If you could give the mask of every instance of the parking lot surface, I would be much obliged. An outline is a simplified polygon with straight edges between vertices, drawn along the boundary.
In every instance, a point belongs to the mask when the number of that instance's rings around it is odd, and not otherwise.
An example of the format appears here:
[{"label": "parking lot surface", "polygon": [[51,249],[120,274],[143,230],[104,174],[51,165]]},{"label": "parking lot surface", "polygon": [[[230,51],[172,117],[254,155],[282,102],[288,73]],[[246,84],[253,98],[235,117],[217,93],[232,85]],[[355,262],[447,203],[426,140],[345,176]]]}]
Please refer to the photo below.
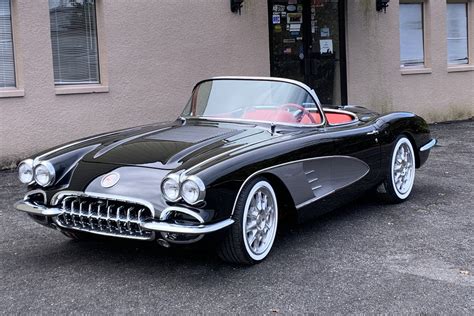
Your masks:
[{"label": "parking lot surface", "polygon": [[432,132],[441,146],[434,148],[426,165],[417,171],[415,186],[410,200],[400,205],[386,205],[374,196],[367,196],[356,202],[308,223],[280,233],[270,257],[261,264],[250,267],[231,266],[218,260],[212,251],[199,249],[169,250],[150,243],[97,241],[83,242],[72,241],[59,233],[36,224],[24,214],[14,210],[12,204],[25,193],[25,188],[17,183],[15,171],[0,172],[0,313],[8,314],[85,313],[191,313],[226,312],[250,314],[300,313],[309,312],[321,314],[348,313],[415,313],[474,314],[474,121],[432,125]]}]

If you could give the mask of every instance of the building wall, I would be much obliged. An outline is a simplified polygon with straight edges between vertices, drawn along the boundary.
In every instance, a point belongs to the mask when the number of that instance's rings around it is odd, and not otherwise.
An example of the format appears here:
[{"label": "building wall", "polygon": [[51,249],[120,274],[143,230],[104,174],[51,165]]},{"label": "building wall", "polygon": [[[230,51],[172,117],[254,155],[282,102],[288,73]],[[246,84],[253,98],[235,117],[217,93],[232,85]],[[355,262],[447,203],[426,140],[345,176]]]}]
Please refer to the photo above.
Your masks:
[{"label": "building wall", "polygon": [[267,2],[260,0],[247,0],[240,16],[230,12],[229,1],[217,0],[133,0],[99,0],[99,35],[102,47],[101,62],[105,64],[109,91],[105,93],[56,95],[55,91],[52,61],[48,0],[13,0],[15,50],[21,83],[25,92],[23,97],[0,98],[0,167],[10,165],[22,158],[44,149],[58,144],[101,132],[176,118],[184,107],[195,83],[208,77],[222,75],[246,75],[269,76],[269,42],[267,20]]},{"label": "building wall", "polygon": [[[380,112],[399,111],[405,110],[415,112],[431,122],[471,118],[474,114],[474,65],[469,66],[470,71],[456,72],[448,72],[447,65],[446,24],[446,0],[426,0],[428,6],[425,24],[425,34],[427,38],[428,62],[432,72],[420,74],[402,74],[400,67],[399,12],[399,1],[392,0],[386,14],[375,11],[375,1],[369,0],[347,0],[347,25],[348,93],[349,103],[365,105]],[[472,30],[474,21],[472,13],[469,18]],[[471,63],[474,62],[473,48],[471,44]],[[473,32],[471,32],[471,43],[473,43]],[[470,13],[474,12],[471,4]]]}]

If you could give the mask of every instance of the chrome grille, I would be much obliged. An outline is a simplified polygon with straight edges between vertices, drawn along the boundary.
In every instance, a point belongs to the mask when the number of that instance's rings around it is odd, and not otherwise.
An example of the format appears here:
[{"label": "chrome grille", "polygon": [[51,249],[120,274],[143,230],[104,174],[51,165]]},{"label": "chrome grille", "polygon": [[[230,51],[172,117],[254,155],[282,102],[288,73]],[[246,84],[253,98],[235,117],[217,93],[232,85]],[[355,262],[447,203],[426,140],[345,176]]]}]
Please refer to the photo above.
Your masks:
[{"label": "chrome grille", "polygon": [[151,210],[147,207],[140,204],[123,201],[85,196],[66,196],[60,201],[61,209],[64,212],[58,216],[58,224],[62,227],[105,235],[137,239],[151,239],[154,233],[142,229],[140,224],[145,221],[153,218]]}]

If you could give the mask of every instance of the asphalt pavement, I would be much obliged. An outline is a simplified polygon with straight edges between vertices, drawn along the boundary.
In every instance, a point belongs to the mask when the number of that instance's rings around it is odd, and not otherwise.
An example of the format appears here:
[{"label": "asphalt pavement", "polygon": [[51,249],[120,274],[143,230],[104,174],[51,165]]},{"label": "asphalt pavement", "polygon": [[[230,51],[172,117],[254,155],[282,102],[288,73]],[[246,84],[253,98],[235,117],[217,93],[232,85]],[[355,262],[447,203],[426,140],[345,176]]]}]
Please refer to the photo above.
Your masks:
[{"label": "asphalt pavement", "polygon": [[410,200],[400,205],[386,205],[374,196],[368,196],[318,219],[279,233],[271,255],[261,264],[250,267],[232,266],[220,261],[212,251],[203,249],[164,249],[153,243],[96,241],[82,242],[72,241],[59,233],[36,224],[11,206],[25,193],[25,188],[17,182],[15,171],[0,172],[0,314],[52,314],[75,313],[79,314],[222,313],[262,314],[291,313],[343,314],[360,313],[474,314],[474,121],[432,125],[432,134],[439,139],[440,146],[434,149],[426,165],[417,171],[414,189]]}]

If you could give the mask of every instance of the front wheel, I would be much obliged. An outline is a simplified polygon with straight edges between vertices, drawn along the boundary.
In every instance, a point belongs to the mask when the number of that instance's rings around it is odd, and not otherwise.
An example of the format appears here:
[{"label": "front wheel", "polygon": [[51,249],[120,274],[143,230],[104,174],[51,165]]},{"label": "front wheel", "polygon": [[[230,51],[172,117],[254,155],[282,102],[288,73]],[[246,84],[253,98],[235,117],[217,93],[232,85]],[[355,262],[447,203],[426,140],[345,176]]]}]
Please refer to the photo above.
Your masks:
[{"label": "front wheel", "polygon": [[218,250],[218,254],[224,261],[242,264],[254,264],[263,261],[268,255],[271,250],[276,236],[278,221],[278,206],[275,193],[270,183],[264,177],[257,177],[245,185],[237,199],[233,217],[235,223],[231,226],[226,235]]},{"label": "front wheel", "polygon": [[387,171],[388,174],[384,184],[389,202],[398,203],[405,201],[410,195],[414,184],[415,174],[415,154],[411,142],[405,136],[400,136],[395,143],[392,153],[389,167]]}]

